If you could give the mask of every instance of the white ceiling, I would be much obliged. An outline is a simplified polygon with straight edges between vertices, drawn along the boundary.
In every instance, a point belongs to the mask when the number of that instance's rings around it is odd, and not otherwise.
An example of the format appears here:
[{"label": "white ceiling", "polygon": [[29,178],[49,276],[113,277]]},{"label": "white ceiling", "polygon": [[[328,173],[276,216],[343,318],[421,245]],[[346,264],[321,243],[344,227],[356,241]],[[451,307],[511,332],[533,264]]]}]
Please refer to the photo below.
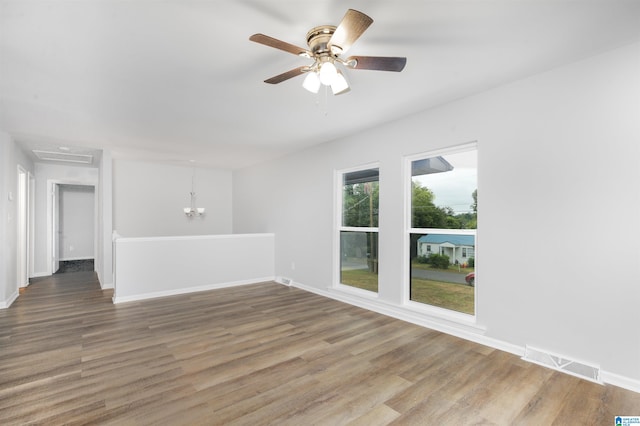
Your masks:
[{"label": "white ceiling", "polygon": [[[467,0],[342,1],[334,0],[137,0],[40,0],[0,0],[0,127],[28,149],[66,146],[83,153],[108,147],[116,157],[186,164],[192,158],[205,167],[239,168],[337,138],[589,56],[640,40],[640,0]],[[303,76],[275,85],[264,84],[263,80],[311,61],[249,41],[251,34],[260,32],[305,48],[305,33],[314,26],[339,23],[347,8],[357,9],[373,17],[374,23],[348,52],[355,55],[407,56],[407,66],[402,73],[348,70],[352,92],[337,97],[311,94],[301,88]]]}]

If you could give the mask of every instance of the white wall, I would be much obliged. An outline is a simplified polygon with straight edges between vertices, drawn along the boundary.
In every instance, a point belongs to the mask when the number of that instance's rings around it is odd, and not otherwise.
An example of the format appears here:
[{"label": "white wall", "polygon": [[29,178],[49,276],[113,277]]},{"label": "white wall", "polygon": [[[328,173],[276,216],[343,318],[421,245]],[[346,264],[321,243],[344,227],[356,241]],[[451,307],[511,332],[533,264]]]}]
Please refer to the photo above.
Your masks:
[{"label": "white wall", "polygon": [[[403,119],[349,137],[234,173],[234,233],[271,232],[276,234],[276,274],[322,292],[333,285],[334,171],[371,162],[380,163],[380,246],[379,297],[370,304],[402,309],[406,261],[404,257],[403,156],[474,141],[478,142],[479,170],[478,181],[479,203],[477,262],[477,324],[486,329],[484,339],[521,349],[526,344],[601,365],[609,381],[626,382],[640,391],[640,334],[638,268],[640,261],[640,190],[640,44],[635,44]],[[620,261],[620,253],[627,253],[625,261]]]},{"label": "white wall", "polygon": [[94,238],[96,221],[95,216],[95,187],[91,186],[69,185],[60,185],[59,197],[60,209],[60,237],[59,241],[60,245],[60,260],[94,259],[95,253],[95,242]]},{"label": "white wall", "polygon": [[201,291],[230,286],[269,281],[274,279],[274,234],[220,235],[131,238],[115,238],[115,289],[113,299],[115,303]]},{"label": "white wall", "polygon": [[34,276],[45,276],[51,274],[50,260],[52,255],[50,233],[50,218],[48,215],[48,201],[50,198],[50,190],[49,186],[50,182],[55,182],[67,184],[90,185],[98,186],[99,180],[99,169],[95,168],[75,166],[65,166],[52,164],[36,163],[35,168],[36,186],[35,190],[34,247]]},{"label": "white wall", "polygon": [[183,207],[189,207],[193,168],[186,166],[176,166],[125,160],[115,160],[113,164],[113,189],[114,229],[124,237],[176,236],[184,235],[229,234],[232,230],[232,175],[230,171],[195,168],[195,178],[196,206],[207,209],[204,217],[188,218],[183,211]]},{"label": "white wall", "polygon": [[17,166],[19,165],[27,171],[33,173],[34,166],[31,161],[14,142],[8,134],[0,131],[0,308],[7,308],[18,295],[17,258],[16,250],[17,244]]},{"label": "white wall", "polygon": [[113,207],[112,198],[113,178],[112,174],[113,162],[110,150],[103,150],[99,160],[99,185],[97,189],[97,204],[98,208],[97,215],[96,261],[95,268],[102,288],[113,288],[113,246],[112,242],[113,222]]}]

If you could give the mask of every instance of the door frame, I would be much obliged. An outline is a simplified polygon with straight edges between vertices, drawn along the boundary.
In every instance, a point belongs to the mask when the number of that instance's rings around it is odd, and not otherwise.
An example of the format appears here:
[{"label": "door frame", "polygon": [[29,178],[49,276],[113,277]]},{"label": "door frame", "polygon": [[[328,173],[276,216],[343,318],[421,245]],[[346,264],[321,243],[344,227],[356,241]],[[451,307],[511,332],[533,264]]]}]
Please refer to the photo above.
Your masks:
[{"label": "door frame", "polygon": [[[58,238],[54,234],[59,227],[59,214],[55,214],[54,207],[59,204],[56,198],[59,197],[59,191],[56,191],[60,185],[69,185],[94,187],[94,239],[93,243],[94,247],[94,259],[96,258],[97,252],[98,209],[97,184],[70,180],[48,179],[47,183],[47,271],[48,275],[53,275],[53,265],[56,260],[55,256],[56,249],[53,244],[59,244]],[[58,228],[54,221],[58,220]],[[94,270],[97,265],[94,264]],[[57,260],[59,262],[59,257]]]},{"label": "door frame", "polygon": [[31,231],[30,233],[32,219],[31,196],[31,173],[19,164],[17,166],[16,196],[17,206],[17,217],[16,224],[17,230],[16,251],[16,290],[29,285],[30,272],[32,267],[31,244]]}]

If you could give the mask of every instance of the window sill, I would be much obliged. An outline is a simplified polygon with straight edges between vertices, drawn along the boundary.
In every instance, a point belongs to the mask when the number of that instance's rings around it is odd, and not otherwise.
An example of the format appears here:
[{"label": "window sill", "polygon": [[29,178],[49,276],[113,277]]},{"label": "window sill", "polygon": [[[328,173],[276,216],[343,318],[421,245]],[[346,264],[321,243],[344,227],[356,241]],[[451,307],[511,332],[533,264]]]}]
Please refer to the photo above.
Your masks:
[{"label": "window sill", "polygon": [[425,317],[431,320],[438,321],[443,321],[456,324],[479,331],[484,332],[485,328],[477,325],[476,319],[475,315],[471,315],[454,311],[448,309],[436,307],[413,301],[408,301],[403,304],[403,307],[407,310]]},{"label": "window sill", "polygon": [[416,302],[409,302],[399,305],[390,303],[380,299],[378,293],[350,287],[342,284],[337,284],[327,289],[329,297],[373,311],[415,324],[444,332],[453,335],[475,341],[472,336],[482,335],[486,332],[486,328],[477,324],[475,317],[468,315],[449,311],[444,309],[426,306]]},{"label": "window sill", "polygon": [[334,286],[333,290],[334,290],[357,296],[362,297],[373,300],[378,299],[378,293],[371,291],[358,288],[339,283]]}]

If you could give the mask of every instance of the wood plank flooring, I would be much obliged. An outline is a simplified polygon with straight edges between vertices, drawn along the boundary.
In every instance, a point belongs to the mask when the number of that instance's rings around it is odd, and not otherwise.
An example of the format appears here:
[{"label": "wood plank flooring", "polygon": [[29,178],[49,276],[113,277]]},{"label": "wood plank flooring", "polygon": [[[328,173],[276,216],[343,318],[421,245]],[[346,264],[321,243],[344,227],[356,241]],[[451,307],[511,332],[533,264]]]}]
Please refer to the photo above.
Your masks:
[{"label": "wood plank flooring", "polygon": [[615,415],[640,415],[640,394],[609,386],[601,386],[522,361],[512,355],[279,284],[266,283],[117,305],[111,304],[112,291],[102,291],[93,272],[74,272],[35,280],[9,309],[0,310],[0,425],[46,424],[181,425],[185,424],[228,425],[465,425],[469,424],[524,425],[611,425]]}]

